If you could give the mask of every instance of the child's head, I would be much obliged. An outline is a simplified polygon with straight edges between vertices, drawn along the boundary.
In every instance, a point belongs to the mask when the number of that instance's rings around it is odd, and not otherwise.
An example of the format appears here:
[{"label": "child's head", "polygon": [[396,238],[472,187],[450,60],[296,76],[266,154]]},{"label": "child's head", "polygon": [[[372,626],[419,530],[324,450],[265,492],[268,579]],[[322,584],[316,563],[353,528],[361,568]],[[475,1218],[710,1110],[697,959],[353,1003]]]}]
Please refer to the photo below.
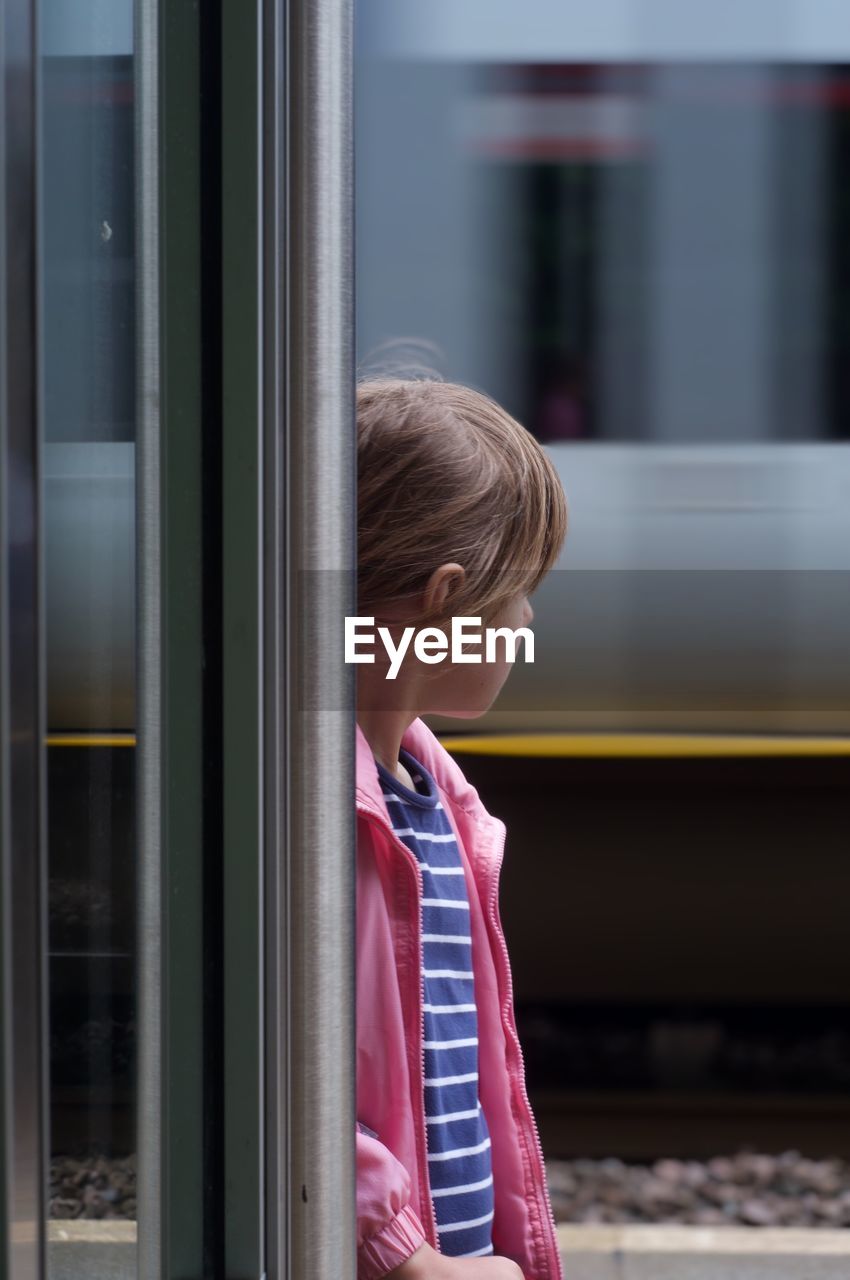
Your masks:
[{"label": "child's head", "polygon": [[[524,625],[530,617],[527,599],[557,559],[566,530],[566,502],[556,470],[536,440],[490,397],[462,385],[434,380],[376,378],[359,383],[357,394],[358,462],[358,611],[387,624],[443,626],[452,617],[481,617],[483,625]],[[477,681],[482,696],[497,683],[484,707],[473,695],[474,709],[444,705],[427,708],[457,714],[481,714],[507,676],[474,665],[454,669],[466,684]],[[435,689],[438,685],[455,704],[465,701],[449,671],[429,666],[427,674]]]}]

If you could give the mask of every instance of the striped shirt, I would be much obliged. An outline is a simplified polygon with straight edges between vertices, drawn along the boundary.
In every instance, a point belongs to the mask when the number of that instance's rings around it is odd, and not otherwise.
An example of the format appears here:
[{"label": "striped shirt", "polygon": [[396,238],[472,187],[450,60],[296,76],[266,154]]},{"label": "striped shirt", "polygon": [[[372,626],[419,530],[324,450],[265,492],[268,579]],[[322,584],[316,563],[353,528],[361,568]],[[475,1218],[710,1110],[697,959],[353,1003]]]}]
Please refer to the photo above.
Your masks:
[{"label": "striped shirt", "polygon": [[417,785],[414,793],[377,763],[394,832],[416,856],[422,872],[423,1027],[425,1064],[425,1099],[429,1179],[441,1252],[447,1255],[472,1257],[492,1254],[493,1186],[490,1138],[478,1094],[478,1044],[471,955],[470,912],[465,878],[455,834],[441,803],[434,780],[421,764],[402,749],[399,758]]}]

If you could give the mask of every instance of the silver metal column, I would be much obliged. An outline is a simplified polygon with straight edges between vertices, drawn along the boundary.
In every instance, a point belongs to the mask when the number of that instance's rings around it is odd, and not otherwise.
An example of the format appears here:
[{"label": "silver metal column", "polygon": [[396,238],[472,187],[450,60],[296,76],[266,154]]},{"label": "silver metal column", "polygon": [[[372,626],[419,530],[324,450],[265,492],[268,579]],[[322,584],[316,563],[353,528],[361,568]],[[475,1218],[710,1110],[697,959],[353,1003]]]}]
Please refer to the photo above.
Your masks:
[{"label": "silver metal column", "polygon": [[136,90],[135,151],[137,206],[136,222],[137,372],[136,515],[137,564],[137,760],[138,928],[139,1018],[137,1128],[138,1171],[138,1280],[160,1280],[164,1261],[161,1212],[163,1167],[162,1152],[162,956],[163,950],[161,760],[161,605],[159,258],[158,0],[136,0],[134,61]]},{"label": "silver metal column", "polygon": [[[267,507],[266,610],[277,610],[266,697],[273,700],[279,730],[267,731],[267,794],[277,806],[269,826],[269,1221],[289,1206],[286,1219],[279,1222],[269,1249],[269,1280],[347,1280],[354,1276],[354,926],[353,681],[343,662],[343,617],[354,609],[354,396],[353,395],[352,0],[291,0],[278,3],[277,69],[283,72],[282,95],[271,105],[283,125],[267,156],[267,214],[275,220],[266,237],[265,287],[277,294],[267,301],[267,357],[271,343],[284,353],[278,376],[266,375],[267,463],[284,510],[277,526]],[[266,94],[280,93],[281,74],[269,76],[267,63]]]},{"label": "silver metal column", "polygon": [[40,543],[40,462],[37,336],[36,72],[34,7],[30,0],[3,0],[0,9],[3,85],[0,100],[0,518],[0,911],[0,1187],[0,1275],[15,1280],[37,1280],[44,1275],[46,1042],[45,1010],[44,737],[44,699]]}]

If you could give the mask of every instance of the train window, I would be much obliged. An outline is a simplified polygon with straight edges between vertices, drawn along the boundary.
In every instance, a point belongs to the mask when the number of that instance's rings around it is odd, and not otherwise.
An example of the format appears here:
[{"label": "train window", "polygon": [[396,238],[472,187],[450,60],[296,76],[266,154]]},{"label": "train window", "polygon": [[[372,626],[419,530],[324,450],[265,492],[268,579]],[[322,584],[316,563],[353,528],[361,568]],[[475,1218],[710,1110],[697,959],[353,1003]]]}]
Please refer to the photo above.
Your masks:
[{"label": "train window", "polygon": [[[609,49],[595,59],[577,57],[584,21],[546,7],[547,58],[519,62],[502,27],[409,19],[386,20],[398,43],[377,37],[372,3],[362,19],[359,94],[358,332],[361,361],[368,363],[390,338],[424,338],[440,371],[490,391],[544,441],[676,443],[833,442],[850,439],[850,290],[850,202],[848,194],[850,72],[844,63],[708,58],[694,37],[686,59],[649,59],[646,50]],[[428,32],[437,32],[438,51],[428,51]]]},{"label": "train window", "polygon": [[[135,649],[135,207],[133,4],[94,9],[45,5],[41,34],[41,140],[43,471],[47,717],[47,810],[50,1160],[48,1203],[51,1270],[79,1274],[102,1267],[119,1276],[135,1274],[136,1177],[135,1090],[136,1069]],[[55,1253],[64,1242],[73,1252]]]}]

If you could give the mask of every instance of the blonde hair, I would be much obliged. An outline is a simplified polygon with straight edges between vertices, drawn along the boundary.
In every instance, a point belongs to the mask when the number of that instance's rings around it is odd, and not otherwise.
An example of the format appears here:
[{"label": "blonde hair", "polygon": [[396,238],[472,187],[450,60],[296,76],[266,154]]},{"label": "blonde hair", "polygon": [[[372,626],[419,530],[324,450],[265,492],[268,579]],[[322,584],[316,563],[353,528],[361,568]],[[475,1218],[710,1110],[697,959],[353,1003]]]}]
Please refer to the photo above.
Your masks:
[{"label": "blonde hair", "polygon": [[465,580],[447,602],[446,615],[493,617],[509,599],[533,591],[557,559],[566,531],[567,510],[562,486],[551,460],[530,433],[487,395],[460,384],[434,380],[373,377],[359,383],[357,390],[358,466],[358,612],[378,616],[385,607],[420,598],[432,572],[443,563],[458,562],[465,570]]}]

